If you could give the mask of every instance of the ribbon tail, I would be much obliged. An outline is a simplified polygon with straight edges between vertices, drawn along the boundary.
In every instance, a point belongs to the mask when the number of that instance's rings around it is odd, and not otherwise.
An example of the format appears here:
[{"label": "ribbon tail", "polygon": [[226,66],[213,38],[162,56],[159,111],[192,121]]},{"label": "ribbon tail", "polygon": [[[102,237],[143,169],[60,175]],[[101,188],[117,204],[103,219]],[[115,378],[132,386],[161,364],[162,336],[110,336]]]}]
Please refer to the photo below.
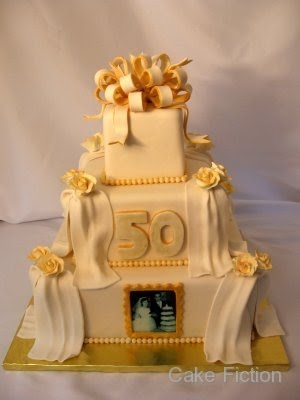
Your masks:
[{"label": "ribbon tail", "polygon": [[188,143],[192,143],[191,140],[190,136],[187,132],[187,127],[189,115],[189,111],[187,106],[184,104],[177,104],[179,105],[174,105],[169,108],[171,108],[182,109],[183,113],[183,130],[184,136]]},{"label": "ribbon tail", "polygon": [[117,144],[115,143],[125,144],[128,134],[129,129],[128,124],[128,105],[122,106],[109,105],[105,110],[103,122],[103,127],[106,137],[105,141],[110,145]]},{"label": "ribbon tail", "polygon": [[85,115],[82,117],[86,120],[97,120],[102,118],[106,107],[108,105],[104,103],[103,105],[102,103],[101,109],[99,114],[93,115]]}]

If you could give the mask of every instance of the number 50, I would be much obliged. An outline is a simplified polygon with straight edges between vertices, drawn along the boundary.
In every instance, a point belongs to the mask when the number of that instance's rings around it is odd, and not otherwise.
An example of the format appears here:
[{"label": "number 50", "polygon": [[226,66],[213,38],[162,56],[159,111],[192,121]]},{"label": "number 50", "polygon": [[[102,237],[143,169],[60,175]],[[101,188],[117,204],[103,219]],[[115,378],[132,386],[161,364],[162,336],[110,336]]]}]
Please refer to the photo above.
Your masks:
[{"label": "number 50", "polygon": [[[148,224],[148,215],[147,211],[137,211],[116,213],[115,217],[116,223],[116,238],[120,240],[127,242],[119,245],[119,254],[124,259],[134,259],[142,257],[146,252],[150,246],[163,256],[169,257],[178,254],[182,247],[184,242],[184,225],[179,215],[172,211],[169,210],[160,212],[154,216],[150,223],[149,236],[138,224]],[[163,232],[166,227],[169,227],[172,231],[172,238],[168,241],[164,240]]]}]

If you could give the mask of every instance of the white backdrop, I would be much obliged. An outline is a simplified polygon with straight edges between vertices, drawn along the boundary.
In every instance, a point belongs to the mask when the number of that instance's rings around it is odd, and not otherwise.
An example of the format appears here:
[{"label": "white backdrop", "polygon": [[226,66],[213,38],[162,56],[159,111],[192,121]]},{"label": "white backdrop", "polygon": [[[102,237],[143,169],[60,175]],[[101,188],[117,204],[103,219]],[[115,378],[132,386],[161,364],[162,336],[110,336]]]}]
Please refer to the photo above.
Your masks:
[{"label": "white backdrop", "polygon": [[176,61],[188,56],[194,60],[187,68],[194,91],[189,104],[191,115],[189,124],[191,131],[210,133],[216,145],[214,153],[217,160],[228,167],[238,190],[235,198],[280,201],[300,201],[299,161],[300,157],[300,74],[300,1],[186,0],[71,0],[0,0],[1,84],[0,209],[0,221],[17,222],[60,216],[59,194],[63,187],[59,178],[68,169],[76,166],[81,150],[79,143],[83,138],[101,130],[100,123],[83,121],[82,115],[98,112],[98,105],[93,96],[94,85],[93,76],[98,69],[104,67],[116,55],[144,52],[154,54],[165,51]]}]

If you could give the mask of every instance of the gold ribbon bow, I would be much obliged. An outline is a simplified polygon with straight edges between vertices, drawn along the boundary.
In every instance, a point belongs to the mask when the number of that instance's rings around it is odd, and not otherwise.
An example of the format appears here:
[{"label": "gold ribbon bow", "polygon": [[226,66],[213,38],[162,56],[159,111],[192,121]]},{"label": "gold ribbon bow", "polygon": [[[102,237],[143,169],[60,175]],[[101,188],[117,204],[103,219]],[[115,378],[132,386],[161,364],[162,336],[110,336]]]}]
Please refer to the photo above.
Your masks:
[{"label": "gold ribbon bow", "polygon": [[106,106],[110,104],[114,105],[113,111],[110,109],[114,123],[114,128],[115,134],[110,139],[110,144],[119,143],[124,144],[128,135],[128,127],[127,116],[128,110],[135,112],[142,112],[146,110],[149,105],[156,108],[181,108],[184,112],[184,133],[187,140],[191,142],[190,135],[186,133],[187,122],[188,118],[188,110],[185,103],[190,99],[192,88],[188,82],[188,77],[186,72],[183,67],[193,61],[186,58],[175,64],[171,64],[170,57],[164,53],[151,57],[143,53],[136,56],[131,55],[129,61],[122,56],[115,57],[110,63],[110,69],[101,69],[95,75],[95,82],[97,86],[95,93],[96,98],[102,105],[102,109],[99,115],[86,118],[102,118]]}]

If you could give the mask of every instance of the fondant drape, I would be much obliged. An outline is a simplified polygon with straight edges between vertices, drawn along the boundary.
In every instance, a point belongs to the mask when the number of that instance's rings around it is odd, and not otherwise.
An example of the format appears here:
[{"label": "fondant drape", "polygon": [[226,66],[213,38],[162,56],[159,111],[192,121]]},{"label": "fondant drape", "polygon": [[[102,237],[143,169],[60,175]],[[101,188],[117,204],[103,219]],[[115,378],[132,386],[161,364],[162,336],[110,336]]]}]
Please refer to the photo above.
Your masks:
[{"label": "fondant drape", "polygon": [[[59,275],[50,277],[46,276],[35,266],[31,266],[30,271],[30,276],[34,293],[34,309],[33,307],[35,342],[28,355],[29,358],[35,359],[61,362],[80,353],[84,337],[84,323],[81,303],[78,290],[73,284],[73,275],[70,271],[65,271]],[[26,315],[23,325],[26,324]],[[27,316],[31,318],[30,313]]]},{"label": "fondant drape", "polygon": [[208,318],[204,342],[204,351],[208,362],[212,362],[221,361],[227,364],[239,363],[248,365],[252,365],[251,344],[251,336],[252,328],[249,314],[247,311],[247,303],[257,280],[257,275],[250,277],[243,277],[237,276],[232,272],[222,279],[222,280],[214,298]]},{"label": "fondant drape", "polygon": [[233,272],[226,275],[221,281],[212,304],[207,323],[204,344],[204,350],[208,362],[212,362],[221,361],[227,364],[239,363],[249,365],[253,364],[251,352],[251,341],[252,323],[247,306],[250,297],[254,290],[255,302],[255,311],[254,320],[255,326],[259,335],[265,337],[285,334],[281,326],[274,308],[266,298],[267,292],[268,278],[268,274],[256,274],[251,277],[245,277],[237,276]]},{"label": "fondant drape", "polygon": [[223,276],[232,269],[232,262],[228,247],[229,241],[228,233],[229,217],[229,213],[228,196],[222,188],[215,188],[211,190],[201,189],[192,178],[186,185],[187,216],[188,220],[187,227],[199,226],[197,232],[193,231],[188,232],[189,242],[189,273],[191,277],[198,277],[204,275],[213,275],[219,277]]},{"label": "fondant drape", "polygon": [[76,266],[74,274],[74,284],[81,289],[96,289],[106,287],[118,281],[119,277],[109,266],[107,258],[108,250],[113,234],[113,217],[111,207],[108,199],[105,193],[101,191],[91,193],[88,195],[76,196],[73,190],[65,190],[61,197],[64,209],[65,216],[65,220],[52,246],[52,250],[61,257],[65,256],[73,249],[76,262]]}]

